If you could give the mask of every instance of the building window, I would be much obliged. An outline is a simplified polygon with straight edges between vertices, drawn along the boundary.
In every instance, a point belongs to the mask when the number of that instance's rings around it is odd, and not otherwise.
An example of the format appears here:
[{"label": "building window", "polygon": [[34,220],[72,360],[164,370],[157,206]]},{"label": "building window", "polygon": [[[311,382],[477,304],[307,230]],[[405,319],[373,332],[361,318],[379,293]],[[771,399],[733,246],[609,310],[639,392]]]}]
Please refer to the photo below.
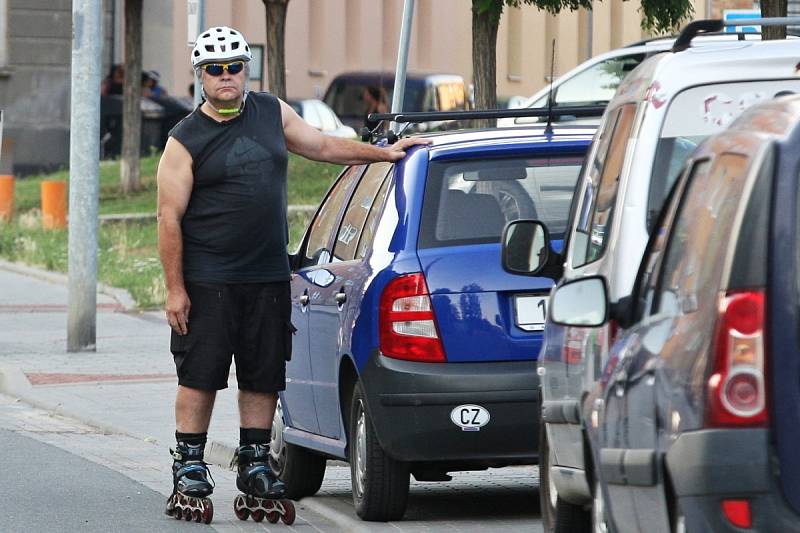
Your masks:
[{"label": "building window", "polygon": [[263,66],[264,62],[263,57],[264,45],[258,44],[250,44],[250,48],[252,56],[250,63],[250,68],[249,77],[250,81],[262,81],[263,77]]}]

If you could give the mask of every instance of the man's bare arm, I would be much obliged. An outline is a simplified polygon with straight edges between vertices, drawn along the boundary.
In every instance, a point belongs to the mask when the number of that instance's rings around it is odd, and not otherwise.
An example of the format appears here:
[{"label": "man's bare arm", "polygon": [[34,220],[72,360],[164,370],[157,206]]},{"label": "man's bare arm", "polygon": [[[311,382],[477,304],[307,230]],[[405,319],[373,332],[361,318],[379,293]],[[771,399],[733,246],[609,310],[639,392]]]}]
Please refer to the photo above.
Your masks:
[{"label": "man's bare arm", "polygon": [[359,164],[380,161],[396,161],[405,157],[405,152],[409,147],[419,144],[431,144],[428,139],[406,138],[386,147],[378,147],[370,144],[347,139],[343,139],[325,135],[307,123],[285,102],[280,101],[285,135],[288,149],[293,152],[309,159],[339,164]]},{"label": "man's bare arm", "polygon": [[183,256],[181,221],[187,207],[193,184],[192,159],[186,148],[170,136],[160,160],[157,173],[158,248],[164,272],[167,294],[167,299],[165,308],[167,319],[173,330],[182,335],[188,333],[188,319],[191,303],[185,289],[182,266]]}]

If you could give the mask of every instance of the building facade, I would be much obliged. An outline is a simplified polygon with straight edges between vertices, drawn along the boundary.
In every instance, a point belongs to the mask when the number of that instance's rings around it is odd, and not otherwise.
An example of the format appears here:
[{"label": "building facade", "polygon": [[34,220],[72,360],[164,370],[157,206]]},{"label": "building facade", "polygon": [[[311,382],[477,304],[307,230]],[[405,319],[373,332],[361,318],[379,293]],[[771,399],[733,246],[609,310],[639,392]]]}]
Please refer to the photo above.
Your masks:
[{"label": "building facade", "polygon": [[[6,112],[0,172],[22,174],[69,165],[69,101],[72,17],[70,0],[0,0],[0,106]],[[335,74],[350,70],[394,70],[404,0],[290,0],[288,11],[286,37],[287,95],[294,98],[320,97]],[[531,7],[507,9],[501,21],[497,44],[497,83],[499,96],[530,95],[548,82],[550,71],[551,43],[556,40],[555,76],[559,75],[593,55],[646,38],[640,27],[639,1],[606,0],[594,3],[594,9],[552,16]],[[471,0],[416,0],[408,69],[459,74],[471,82]],[[162,84],[172,96],[186,97],[193,78],[189,57],[186,0],[144,0],[143,68],[160,72]],[[251,88],[267,90],[265,46],[267,33],[263,0],[205,0],[205,26],[229,25],[240,29],[254,48]],[[103,72],[123,60],[124,0],[103,0],[104,23]],[[753,7],[754,3],[741,0],[693,0],[696,19],[720,14],[723,9]],[[789,0],[792,5],[800,4],[800,0]]]}]

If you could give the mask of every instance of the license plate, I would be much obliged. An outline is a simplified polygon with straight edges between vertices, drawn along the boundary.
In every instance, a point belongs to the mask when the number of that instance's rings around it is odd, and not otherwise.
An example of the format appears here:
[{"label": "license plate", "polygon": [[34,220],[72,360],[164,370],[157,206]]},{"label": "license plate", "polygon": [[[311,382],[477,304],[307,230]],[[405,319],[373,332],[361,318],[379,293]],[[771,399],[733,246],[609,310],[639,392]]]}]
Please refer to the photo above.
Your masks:
[{"label": "license plate", "polygon": [[518,327],[527,331],[543,331],[547,312],[547,296],[529,295],[518,295],[514,297],[515,317],[515,322]]}]

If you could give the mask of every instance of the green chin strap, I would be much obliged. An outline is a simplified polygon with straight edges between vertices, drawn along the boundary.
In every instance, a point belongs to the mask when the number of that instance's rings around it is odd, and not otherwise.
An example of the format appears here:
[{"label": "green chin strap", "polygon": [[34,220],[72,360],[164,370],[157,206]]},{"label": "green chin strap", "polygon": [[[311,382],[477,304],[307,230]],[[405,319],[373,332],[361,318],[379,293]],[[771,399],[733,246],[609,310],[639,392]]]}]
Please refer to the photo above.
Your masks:
[{"label": "green chin strap", "polygon": [[217,109],[216,112],[222,115],[232,115],[241,113],[243,106],[241,106],[237,108],[225,108]]}]

